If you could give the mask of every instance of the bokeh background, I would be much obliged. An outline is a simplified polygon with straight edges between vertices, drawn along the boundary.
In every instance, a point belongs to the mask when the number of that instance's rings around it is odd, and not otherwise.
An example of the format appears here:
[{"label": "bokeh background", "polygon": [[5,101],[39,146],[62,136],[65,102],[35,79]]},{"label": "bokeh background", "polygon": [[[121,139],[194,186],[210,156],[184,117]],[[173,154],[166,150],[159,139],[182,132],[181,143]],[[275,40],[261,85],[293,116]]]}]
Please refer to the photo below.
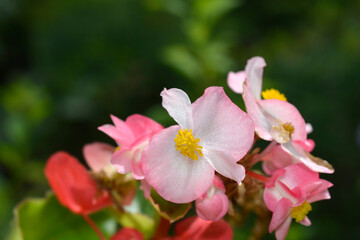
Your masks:
[{"label": "bokeh background", "polygon": [[[17,203],[27,196],[43,196],[45,191],[49,188],[43,173],[44,164],[49,156],[57,150],[65,150],[82,159],[82,145],[95,141],[113,142],[96,128],[110,122],[109,113],[122,118],[134,113],[144,114],[167,126],[173,123],[161,105],[160,91],[164,88],[178,87],[187,92],[192,100],[202,95],[205,88],[213,85],[222,86],[233,101],[242,106],[241,96],[232,93],[226,84],[227,72],[243,70],[248,59],[257,55],[264,57],[268,65],[264,73],[264,88],[276,87],[299,109],[306,121],[312,123],[314,131],[309,137],[316,141],[315,155],[328,160],[337,169],[334,175],[321,175],[335,184],[331,191],[332,199],[314,205],[310,215],[313,225],[307,228],[293,223],[288,239],[357,239],[359,231],[360,171],[360,103],[359,99],[360,83],[360,1],[326,0],[304,1],[194,0],[0,0],[0,240],[6,236],[12,217],[12,210]],[[237,231],[247,232],[246,227]],[[273,235],[265,237],[273,239]]]}]

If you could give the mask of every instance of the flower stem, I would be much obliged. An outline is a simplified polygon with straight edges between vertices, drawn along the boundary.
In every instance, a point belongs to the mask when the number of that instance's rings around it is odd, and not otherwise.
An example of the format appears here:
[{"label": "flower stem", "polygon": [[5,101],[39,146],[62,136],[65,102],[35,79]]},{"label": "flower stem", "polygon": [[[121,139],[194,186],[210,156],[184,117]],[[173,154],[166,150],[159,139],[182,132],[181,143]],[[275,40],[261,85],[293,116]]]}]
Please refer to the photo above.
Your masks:
[{"label": "flower stem", "polygon": [[265,183],[267,182],[269,178],[265,176],[254,172],[249,170],[246,170],[246,174],[247,174],[253,178]]},{"label": "flower stem", "polygon": [[86,214],[82,214],[83,217],[87,222],[93,229],[99,237],[100,239],[101,240],[106,240],[105,236],[104,236],[100,230],[96,225],[92,219],[87,215]]}]

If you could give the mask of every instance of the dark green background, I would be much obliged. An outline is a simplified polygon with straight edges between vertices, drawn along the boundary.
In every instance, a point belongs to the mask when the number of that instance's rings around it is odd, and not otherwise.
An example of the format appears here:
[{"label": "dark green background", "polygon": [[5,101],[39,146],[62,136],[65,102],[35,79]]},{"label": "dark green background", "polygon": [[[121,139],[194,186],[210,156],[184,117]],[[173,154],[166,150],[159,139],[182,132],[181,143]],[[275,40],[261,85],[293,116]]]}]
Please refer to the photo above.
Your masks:
[{"label": "dark green background", "polygon": [[[12,207],[26,196],[42,196],[48,187],[42,170],[48,157],[57,150],[65,150],[82,159],[82,145],[94,141],[113,142],[96,128],[110,122],[109,113],[122,118],[134,113],[140,113],[153,118],[166,126],[173,123],[161,105],[160,93],[163,88],[177,87],[186,91],[193,101],[200,96],[206,87],[214,85],[223,86],[232,100],[242,106],[241,96],[232,93],[226,85],[227,72],[244,69],[247,59],[257,55],[264,57],[268,65],[264,73],[264,88],[276,87],[299,109],[306,121],[312,123],[314,131],[309,137],[317,141],[314,154],[328,160],[336,169],[335,174],[321,176],[334,183],[331,200],[315,204],[310,215],[313,225],[307,228],[293,223],[288,239],[354,239],[358,237],[359,225],[360,176],[360,107],[359,95],[360,85],[360,1],[325,0],[321,1],[271,1],[201,0],[195,1],[165,0],[0,0],[0,125],[0,239],[5,236],[12,214]],[[238,231],[248,232],[245,228]]]}]

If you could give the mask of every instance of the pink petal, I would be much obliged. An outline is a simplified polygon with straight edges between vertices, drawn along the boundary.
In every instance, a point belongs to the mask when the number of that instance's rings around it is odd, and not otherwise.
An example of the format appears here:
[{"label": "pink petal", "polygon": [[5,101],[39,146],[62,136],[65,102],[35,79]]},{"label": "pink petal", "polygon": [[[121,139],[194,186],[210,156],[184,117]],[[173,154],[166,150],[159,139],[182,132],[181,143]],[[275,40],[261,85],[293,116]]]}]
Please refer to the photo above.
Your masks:
[{"label": "pink petal", "polygon": [[124,122],[116,117],[112,115],[111,116],[111,117],[113,121],[116,126],[115,126],[108,124],[103,125],[97,128],[101,131],[103,132],[116,141],[119,146],[125,145],[125,146],[129,145],[135,140],[132,132]]},{"label": "pink petal", "polygon": [[268,100],[263,100],[257,101],[268,120],[271,121],[272,125],[277,125],[279,121],[280,124],[291,123],[294,128],[294,131],[291,136],[291,140],[301,141],[305,141],[307,137],[306,127],[305,126],[305,122],[298,110],[294,106],[288,102],[275,99]]},{"label": "pink petal", "polygon": [[297,145],[298,147],[303,149],[307,152],[311,152],[315,147],[315,143],[314,140],[310,139],[308,139],[304,141],[294,141],[292,142],[294,147]]},{"label": "pink petal", "polygon": [[111,159],[111,162],[116,169],[119,173],[124,174],[128,173],[132,171],[133,152],[132,150],[125,147],[123,147],[114,153]]},{"label": "pink petal", "polygon": [[271,232],[275,230],[281,226],[287,218],[289,218],[291,211],[292,207],[291,209],[292,202],[288,199],[286,198],[282,198],[277,204],[274,212],[273,213],[271,221],[269,227],[269,232]]},{"label": "pink petal", "polygon": [[331,199],[331,198],[330,194],[328,190],[325,190],[323,191],[309,197],[309,198],[306,200],[310,203],[322,200]]},{"label": "pink petal", "polygon": [[197,215],[205,220],[216,221],[224,217],[228,210],[229,206],[229,201],[227,196],[223,193],[220,192],[213,195],[213,196],[202,199],[197,199],[195,203],[196,205],[196,209]]},{"label": "pink petal", "polygon": [[310,219],[306,216],[302,221],[300,221],[301,224],[305,226],[310,226],[311,224],[311,223]]},{"label": "pink petal", "polygon": [[175,88],[170,89],[168,90],[164,88],[160,95],[162,96],[162,105],[168,112],[171,117],[181,126],[186,129],[191,129],[193,128],[193,124],[191,104],[190,100],[187,94],[183,91],[179,89]]},{"label": "pink petal", "polygon": [[227,83],[231,90],[235,92],[235,93],[242,94],[243,92],[243,87],[246,77],[246,75],[244,71],[240,71],[240,72],[233,73],[235,72],[229,72],[227,79]]},{"label": "pink petal", "polygon": [[299,164],[294,164],[289,166],[285,168],[286,171],[284,175],[279,178],[280,181],[285,184],[288,188],[293,189],[296,187],[305,185],[307,183],[311,183],[315,181],[319,180],[319,174],[310,170],[302,164],[298,163]]},{"label": "pink petal", "polygon": [[180,237],[175,239],[179,239],[206,240],[233,240],[233,232],[232,228],[230,224],[223,220],[213,221],[207,221],[202,219],[198,217],[190,217],[185,219],[184,219],[175,225],[175,232],[177,237]]},{"label": "pink petal", "polygon": [[319,179],[319,180],[312,182],[303,186],[303,188],[308,194],[308,196],[309,198],[314,196],[315,195],[324,191],[333,186],[333,184],[328,181],[323,179]]},{"label": "pink petal", "polygon": [[295,149],[291,142],[287,142],[287,143],[281,145],[284,150],[307,166],[307,167],[316,172],[327,173],[333,173],[334,171],[334,169],[329,169],[328,167],[321,165],[319,165],[317,164],[308,157],[303,150],[299,149]]},{"label": "pink petal", "polygon": [[105,143],[95,142],[90,144],[86,144],[83,148],[83,154],[85,159],[87,163],[93,171],[100,171],[102,170],[109,165],[110,165],[110,160],[115,150],[115,147]]},{"label": "pink petal", "polygon": [[245,68],[246,78],[247,76],[247,81],[250,85],[251,91],[252,89],[252,94],[256,99],[260,99],[261,96],[262,86],[263,69],[266,65],[265,60],[261,57],[253,57],[247,61],[247,64]]},{"label": "pink petal", "polygon": [[272,126],[261,110],[261,109],[253,95],[249,86],[245,84],[244,89],[243,97],[247,112],[250,116],[254,122],[255,126],[255,130],[258,135],[262,139],[269,141],[273,140],[273,138],[271,134],[270,133]]},{"label": "pink petal", "polygon": [[134,178],[134,179],[139,180],[141,180],[145,178],[145,177],[142,170],[141,166],[141,162],[136,162],[135,158],[134,160],[133,158],[132,165],[132,174]]},{"label": "pink petal", "polygon": [[155,133],[163,129],[161,125],[149,118],[139,114],[133,114],[126,119],[126,124],[131,130],[136,139],[142,138],[144,136],[150,135]]},{"label": "pink petal", "polygon": [[222,175],[226,177],[234,180],[239,183],[240,185],[245,176],[245,170],[243,166],[239,164],[237,164],[235,160],[230,156],[222,152],[214,150],[208,149],[203,150],[204,157],[215,170],[216,171]]},{"label": "pink petal", "polygon": [[221,151],[233,156],[235,161],[239,160],[247,153],[253,142],[254,136],[254,124],[250,117],[233,103],[226,95],[222,87],[210,87],[205,90],[204,94],[193,103],[192,107],[193,111],[194,129],[193,133],[195,138],[200,138],[200,143],[198,144],[206,148],[210,148],[214,150]]},{"label": "pink petal", "polygon": [[146,181],[148,180],[144,179],[142,180],[141,181],[141,189],[143,190],[145,198],[148,199],[150,197],[151,189],[151,185]]},{"label": "pink petal", "polygon": [[286,237],[289,230],[291,223],[292,219],[289,215],[289,217],[285,219],[285,220],[275,231],[275,235],[277,240],[285,240]]},{"label": "pink petal", "polygon": [[214,171],[213,169],[204,158],[200,157],[198,161],[185,157],[178,151],[176,149],[174,140],[181,126],[172,126],[162,131],[154,136],[147,147],[144,151],[142,157],[142,167],[146,178],[149,183],[164,199],[177,203],[187,203],[199,198],[205,193],[212,183],[214,176]]}]

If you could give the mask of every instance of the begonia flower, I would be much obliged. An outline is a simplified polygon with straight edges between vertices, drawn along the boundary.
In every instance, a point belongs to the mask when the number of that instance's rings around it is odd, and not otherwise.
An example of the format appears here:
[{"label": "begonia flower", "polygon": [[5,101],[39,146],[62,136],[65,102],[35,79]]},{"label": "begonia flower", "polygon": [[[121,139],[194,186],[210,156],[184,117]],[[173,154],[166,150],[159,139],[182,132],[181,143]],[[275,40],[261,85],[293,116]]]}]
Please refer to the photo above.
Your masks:
[{"label": "begonia flower", "polygon": [[328,190],[332,185],[332,183],[319,178],[319,173],[314,172],[306,167],[302,163],[298,163],[279,170],[275,171],[269,181],[265,184],[264,199],[265,203],[269,210],[273,213],[269,228],[270,233],[275,230],[276,239],[280,240],[285,239],[291,223],[292,219],[308,227],[311,223],[307,215],[311,208],[311,203],[321,200],[330,199],[330,195]]},{"label": "begonia flower", "polygon": [[[265,60],[261,57],[254,57],[248,60],[245,70],[237,73],[236,78],[233,73],[228,75],[228,82],[231,89],[239,89],[239,84],[243,84],[243,90],[242,94],[247,111],[255,123],[255,130],[260,138],[269,141],[275,141],[279,143],[284,150],[314,171],[326,173],[333,173],[334,169],[325,161],[317,161],[307,155],[303,152],[297,152],[295,147],[292,144],[293,141],[299,141],[303,142],[307,140],[307,129],[309,129],[300,113],[293,105],[288,102],[284,94],[275,89],[271,89],[262,91],[262,81],[263,69],[266,65]],[[245,73],[245,82],[244,80]]]},{"label": "begonia flower", "polygon": [[144,238],[141,233],[137,230],[132,228],[122,228],[113,236],[112,236],[110,240],[143,240]]},{"label": "begonia flower", "polygon": [[190,239],[195,240],[233,240],[233,231],[231,226],[227,222],[223,220],[213,221],[207,221],[202,219],[198,217],[190,217],[181,221],[175,225],[175,237],[169,237],[161,239],[163,240],[186,240]]},{"label": "begonia flower", "polygon": [[145,179],[142,169],[142,152],[149,142],[152,136],[163,129],[161,125],[149,118],[138,114],[133,114],[124,121],[112,115],[111,116],[114,125],[107,124],[99,127],[98,129],[102,131],[115,140],[120,148],[112,156],[111,162],[119,173],[124,174],[131,172],[134,178],[141,181],[141,185],[144,192],[145,197],[148,198],[150,194],[151,187]]},{"label": "begonia flower", "polygon": [[214,170],[224,176],[234,180],[240,184],[245,175],[244,167],[236,163],[248,152],[253,142],[254,130],[254,124],[250,117],[233,103],[226,95],[222,87],[209,87],[199,99],[192,104],[186,93],[179,89],[164,89],[161,94],[163,100],[162,105],[179,125],[172,126],[162,131],[153,137],[144,152],[142,167],[147,180],[164,199],[177,203],[186,203],[202,197],[214,180]]},{"label": "begonia flower", "polygon": [[225,192],[225,187],[219,177],[215,175],[213,183],[207,191],[202,198],[196,200],[195,202],[197,215],[205,220],[216,221],[224,217],[227,212],[229,208],[229,200]]},{"label": "begonia flower", "polygon": [[47,162],[45,168],[45,174],[51,187],[52,188],[60,203],[64,206],[68,208],[73,212],[77,214],[89,214],[110,205],[111,204],[111,200],[107,192],[98,189],[95,181],[90,176],[85,167],[79,163],[77,159],[65,152],[57,152],[52,155]]}]

